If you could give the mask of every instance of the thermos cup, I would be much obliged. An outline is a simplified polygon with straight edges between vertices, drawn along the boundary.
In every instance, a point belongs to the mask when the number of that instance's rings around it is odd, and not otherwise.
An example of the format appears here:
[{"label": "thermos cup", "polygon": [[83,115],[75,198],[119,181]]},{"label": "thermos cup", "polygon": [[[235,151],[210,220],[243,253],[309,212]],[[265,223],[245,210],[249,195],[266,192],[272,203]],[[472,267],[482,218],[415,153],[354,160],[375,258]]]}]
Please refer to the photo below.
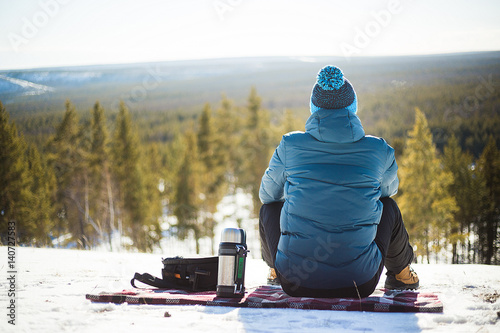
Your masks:
[{"label": "thermos cup", "polygon": [[218,275],[216,293],[218,297],[226,297],[241,298],[245,295],[244,280],[246,257],[248,252],[246,242],[246,234],[244,230],[239,228],[227,228],[222,231],[221,240],[218,253]]}]

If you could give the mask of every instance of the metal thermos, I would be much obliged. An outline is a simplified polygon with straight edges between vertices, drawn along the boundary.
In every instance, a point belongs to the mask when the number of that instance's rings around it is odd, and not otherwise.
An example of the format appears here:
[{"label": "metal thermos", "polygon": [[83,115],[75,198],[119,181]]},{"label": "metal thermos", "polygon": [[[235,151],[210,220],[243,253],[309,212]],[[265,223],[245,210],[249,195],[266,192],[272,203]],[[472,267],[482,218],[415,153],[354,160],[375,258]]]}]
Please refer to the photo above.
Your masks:
[{"label": "metal thermos", "polygon": [[240,298],[245,295],[244,280],[246,257],[248,252],[246,242],[246,234],[244,230],[239,228],[227,228],[222,231],[221,240],[218,253],[218,277],[216,291],[217,296],[222,297],[229,297]]}]

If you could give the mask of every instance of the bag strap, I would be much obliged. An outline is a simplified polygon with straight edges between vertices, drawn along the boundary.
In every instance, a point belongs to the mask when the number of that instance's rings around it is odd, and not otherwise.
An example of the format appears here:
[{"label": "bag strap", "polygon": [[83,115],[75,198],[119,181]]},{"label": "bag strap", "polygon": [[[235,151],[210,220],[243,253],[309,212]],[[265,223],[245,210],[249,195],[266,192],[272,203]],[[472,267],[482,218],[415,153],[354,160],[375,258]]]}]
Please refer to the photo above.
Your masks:
[{"label": "bag strap", "polygon": [[137,273],[135,273],[135,274],[131,281],[131,285],[135,288],[139,288],[135,286],[135,280],[151,286],[163,289],[177,289],[180,287],[179,286],[175,284],[156,277],[155,277],[148,273],[141,274]]},{"label": "bag strap", "polygon": [[[202,275],[206,276],[210,276],[211,272],[206,270],[196,269],[194,273],[190,277],[189,281],[191,285],[189,288],[185,287],[184,288],[178,284],[158,278],[148,273],[139,274],[137,271],[131,281],[131,285],[135,288],[139,288],[135,284],[135,280],[136,280],[145,284],[162,289],[178,289],[198,291],[198,286],[199,276]],[[186,275],[184,271],[184,276]]]}]

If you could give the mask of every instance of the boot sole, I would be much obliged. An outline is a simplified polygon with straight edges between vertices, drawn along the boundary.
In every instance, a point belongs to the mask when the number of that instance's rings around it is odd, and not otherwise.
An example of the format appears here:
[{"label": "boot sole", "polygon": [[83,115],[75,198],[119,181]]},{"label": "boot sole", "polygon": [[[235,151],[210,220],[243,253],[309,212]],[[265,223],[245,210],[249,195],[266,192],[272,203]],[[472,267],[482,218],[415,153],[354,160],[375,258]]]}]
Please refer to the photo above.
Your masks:
[{"label": "boot sole", "polygon": [[399,286],[395,286],[385,285],[384,287],[385,289],[394,290],[401,290],[399,291],[408,290],[417,290],[419,287],[419,283],[415,283],[417,284]]}]

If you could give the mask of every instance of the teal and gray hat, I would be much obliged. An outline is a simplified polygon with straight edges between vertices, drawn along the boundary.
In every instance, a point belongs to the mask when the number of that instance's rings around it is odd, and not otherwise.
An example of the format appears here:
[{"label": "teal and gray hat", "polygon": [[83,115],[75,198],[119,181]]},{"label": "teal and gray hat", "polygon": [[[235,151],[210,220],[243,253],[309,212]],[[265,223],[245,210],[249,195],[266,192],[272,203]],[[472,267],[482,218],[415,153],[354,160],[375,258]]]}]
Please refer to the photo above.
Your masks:
[{"label": "teal and gray hat", "polygon": [[311,114],[321,109],[335,110],[340,109],[347,109],[355,114],[357,110],[357,101],[356,94],[351,84],[344,76],[342,71],[338,67],[332,66],[324,66],[317,75],[317,81],[313,88],[311,96]]}]

